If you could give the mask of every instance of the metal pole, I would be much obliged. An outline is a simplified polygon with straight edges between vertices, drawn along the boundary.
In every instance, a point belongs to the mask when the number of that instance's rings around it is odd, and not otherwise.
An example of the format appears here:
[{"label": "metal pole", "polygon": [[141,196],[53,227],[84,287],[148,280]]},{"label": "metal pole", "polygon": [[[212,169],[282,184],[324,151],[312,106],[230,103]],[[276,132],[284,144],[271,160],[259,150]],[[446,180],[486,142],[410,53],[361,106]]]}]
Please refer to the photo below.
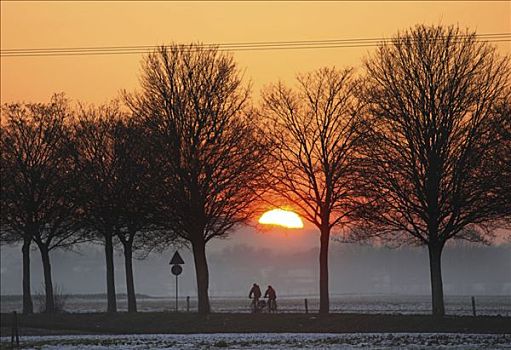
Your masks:
[{"label": "metal pole", "polygon": [[476,315],[476,309],[475,298],[473,295],[471,298],[472,308],[474,318]]},{"label": "metal pole", "polygon": [[175,305],[175,311],[178,312],[178,275],[176,275],[176,291],[175,296],[176,294]]},{"label": "metal pole", "polygon": [[14,348],[14,343],[16,343],[16,347],[19,347],[19,336],[18,325],[17,312],[15,311],[13,311],[13,321],[11,333],[11,347]]}]

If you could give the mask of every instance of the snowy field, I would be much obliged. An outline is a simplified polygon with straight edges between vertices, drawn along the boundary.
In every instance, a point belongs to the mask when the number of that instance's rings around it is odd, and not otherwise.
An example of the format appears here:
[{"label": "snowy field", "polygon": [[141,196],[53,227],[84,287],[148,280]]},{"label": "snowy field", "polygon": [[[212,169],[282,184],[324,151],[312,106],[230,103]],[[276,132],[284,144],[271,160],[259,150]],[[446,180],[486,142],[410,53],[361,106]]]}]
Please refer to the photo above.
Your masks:
[{"label": "snowy field", "polygon": [[[398,296],[374,295],[368,296],[347,295],[343,296],[331,296],[331,312],[352,313],[395,314],[431,314],[431,301],[429,296]],[[511,316],[511,296],[476,296],[477,315],[492,315]],[[65,308],[67,312],[104,312],[106,308],[106,300],[98,298],[82,298],[70,296],[66,299]],[[211,304],[213,312],[249,312],[250,302],[248,298],[236,297],[227,298],[223,297],[211,297]],[[175,300],[171,298],[155,298],[151,297],[145,298],[139,297],[138,302],[138,311],[153,312],[174,310]],[[471,301],[470,296],[446,296],[445,300],[447,315],[472,315]],[[279,312],[304,312],[304,297],[279,297],[278,302]],[[2,297],[0,305],[1,312],[21,311],[21,297]],[[319,308],[319,299],[308,296],[308,306],[310,312],[316,312]],[[118,298],[118,309],[125,312],[127,304],[126,299]],[[196,300],[193,296],[190,301],[190,311],[196,311]],[[180,298],[180,310],[186,310],[186,298]],[[36,310],[38,306],[36,302]]]},{"label": "snowy field", "polygon": [[[22,342],[23,349],[92,349],[96,350],[105,349],[217,349],[223,348],[230,349],[371,349],[394,349],[398,348],[415,349],[511,349],[511,335],[455,334],[414,334],[410,333],[356,334],[295,334],[291,333],[275,334],[206,334],[184,335],[129,335],[107,336],[41,336],[23,337]],[[10,339],[3,336],[1,340],[5,347]]]}]

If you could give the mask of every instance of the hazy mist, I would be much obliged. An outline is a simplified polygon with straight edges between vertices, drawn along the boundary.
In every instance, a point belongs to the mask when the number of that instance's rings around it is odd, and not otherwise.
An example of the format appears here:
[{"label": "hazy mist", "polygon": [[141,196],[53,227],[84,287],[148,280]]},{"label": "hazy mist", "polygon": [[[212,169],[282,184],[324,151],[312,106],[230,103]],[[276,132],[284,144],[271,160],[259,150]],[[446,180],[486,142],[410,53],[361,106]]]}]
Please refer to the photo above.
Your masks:
[{"label": "hazy mist", "polygon": [[[244,228],[228,239],[212,241],[207,251],[210,271],[210,296],[244,296],[253,282],[265,285],[272,284],[280,295],[317,295],[319,274],[318,257],[318,236],[315,232],[302,230],[295,233],[262,233]],[[331,244],[330,263],[330,294],[429,294],[430,289],[428,257],[426,248],[408,248],[393,249],[340,243],[333,240]],[[511,248],[509,244],[490,247],[459,242],[446,248],[443,258],[444,287],[446,295],[511,295]],[[83,244],[77,251],[56,250],[51,255],[54,281],[65,293],[102,293],[106,292],[104,252],[101,245]],[[170,275],[169,261],[175,249],[169,249],[162,254],[151,254],[146,259],[134,261],[136,292],[156,296],[174,295],[174,276]],[[21,247],[1,246],[1,295],[21,294]],[[183,273],[180,277],[180,294],[195,296],[195,274],[191,252],[186,248],[180,250],[185,262]],[[42,291],[42,269],[39,254],[35,249],[32,253],[32,292]],[[117,293],[125,293],[125,281],[123,259],[119,250],[116,255],[116,283]]]}]

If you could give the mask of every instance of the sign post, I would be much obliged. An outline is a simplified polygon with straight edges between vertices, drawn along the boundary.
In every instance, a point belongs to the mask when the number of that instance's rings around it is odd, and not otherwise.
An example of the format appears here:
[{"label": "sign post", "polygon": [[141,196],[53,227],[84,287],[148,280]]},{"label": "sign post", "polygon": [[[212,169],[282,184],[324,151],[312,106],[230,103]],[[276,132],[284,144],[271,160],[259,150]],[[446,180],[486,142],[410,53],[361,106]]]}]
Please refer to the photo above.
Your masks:
[{"label": "sign post", "polygon": [[175,285],[176,290],[175,293],[175,311],[178,312],[178,276],[182,273],[182,269],[181,265],[185,264],[184,263],[184,262],[177,250],[171,259],[169,264],[172,265],[171,269],[171,273],[176,276],[175,277],[176,282]]}]

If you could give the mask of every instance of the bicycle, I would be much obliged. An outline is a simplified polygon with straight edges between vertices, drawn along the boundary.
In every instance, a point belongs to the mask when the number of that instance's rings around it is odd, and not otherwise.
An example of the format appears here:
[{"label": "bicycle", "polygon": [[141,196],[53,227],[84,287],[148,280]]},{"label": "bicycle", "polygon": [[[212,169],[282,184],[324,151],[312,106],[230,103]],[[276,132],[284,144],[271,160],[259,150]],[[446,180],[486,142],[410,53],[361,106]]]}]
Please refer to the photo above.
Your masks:
[{"label": "bicycle", "polygon": [[268,306],[268,312],[271,313],[276,313],[277,311],[277,306],[276,299],[269,299],[267,304]]},{"label": "bicycle", "polygon": [[253,298],[250,304],[250,308],[252,313],[258,313],[262,312],[266,308],[267,304],[265,300],[260,300]]}]

